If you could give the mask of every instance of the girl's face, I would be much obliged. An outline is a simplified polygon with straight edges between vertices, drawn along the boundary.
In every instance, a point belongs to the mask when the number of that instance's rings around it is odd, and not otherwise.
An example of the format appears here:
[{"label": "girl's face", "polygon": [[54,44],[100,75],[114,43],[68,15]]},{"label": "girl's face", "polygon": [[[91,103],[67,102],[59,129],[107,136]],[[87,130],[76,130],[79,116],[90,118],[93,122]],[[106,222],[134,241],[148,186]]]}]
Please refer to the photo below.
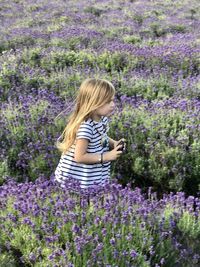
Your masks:
[{"label": "girl's face", "polygon": [[101,116],[109,116],[113,113],[115,106],[114,99],[114,95],[112,98],[108,100],[108,102],[104,104],[104,105],[100,107],[96,110],[95,111],[93,114],[93,119],[97,121],[99,121],[101,118]]}]

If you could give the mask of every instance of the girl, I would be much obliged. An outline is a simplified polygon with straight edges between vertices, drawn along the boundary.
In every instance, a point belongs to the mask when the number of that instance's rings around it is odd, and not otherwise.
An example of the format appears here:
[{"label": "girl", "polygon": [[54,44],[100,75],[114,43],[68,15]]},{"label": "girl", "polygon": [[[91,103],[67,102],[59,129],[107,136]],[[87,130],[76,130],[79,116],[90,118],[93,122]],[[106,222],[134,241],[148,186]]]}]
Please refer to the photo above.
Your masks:
[{"label": "girl", "polygon": [[[81,188],[86,188],[93,185],[102,185],[109,180],[110,172],[110,161],[116,160],[122,153],[122,145],[118,145],[121,140],[116,141],[107,136],[108,128],[108,118],[114,110],[115,105],[114,100],[115,90],[112,84],[106,80],[100,79],[86,79],[81,85],[77,96],[74,110],[69,118],[68,123],[61,136],[62,140],[57,142],[57,147],[63,153],[55,172],[55,179],[62,185],[64,185],[65,181],[70,178],[76,179],[80,184]],[[108,151],[110,147],[112,151]]]}]

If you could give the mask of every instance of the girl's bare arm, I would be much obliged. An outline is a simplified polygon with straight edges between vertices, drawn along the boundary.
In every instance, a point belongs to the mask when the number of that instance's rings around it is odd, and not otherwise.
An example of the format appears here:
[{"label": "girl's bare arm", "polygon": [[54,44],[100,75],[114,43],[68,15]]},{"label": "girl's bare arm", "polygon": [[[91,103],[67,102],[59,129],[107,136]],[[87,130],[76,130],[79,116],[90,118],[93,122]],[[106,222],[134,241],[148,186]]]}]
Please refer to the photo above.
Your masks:
[{"label": "girl's bare arm", "polygon": [[[87,149],[89,141],[86,139],[82,138],[76,140],[75,151],[74,156],[74,160],[79,163],[90,164],[96,163],[100,163],[101,161],[101,154],[99,153],[87,153]],[[123,153],[119,150],[118,149],[122,146],[116,146],[114,149],[108,152],[103,153],[103,162],[115,160]]]}]

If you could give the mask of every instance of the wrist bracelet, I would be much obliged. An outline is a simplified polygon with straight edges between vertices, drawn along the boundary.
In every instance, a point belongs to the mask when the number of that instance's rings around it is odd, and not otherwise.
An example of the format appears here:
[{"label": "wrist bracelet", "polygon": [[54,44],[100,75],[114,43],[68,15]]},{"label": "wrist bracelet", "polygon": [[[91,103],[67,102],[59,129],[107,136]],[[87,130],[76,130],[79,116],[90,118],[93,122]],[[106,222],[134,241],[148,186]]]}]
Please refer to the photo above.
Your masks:
[{"label": "wrist bracelet", "polygon": [[101,154],[101,164],[103,164],[103,151]]}]

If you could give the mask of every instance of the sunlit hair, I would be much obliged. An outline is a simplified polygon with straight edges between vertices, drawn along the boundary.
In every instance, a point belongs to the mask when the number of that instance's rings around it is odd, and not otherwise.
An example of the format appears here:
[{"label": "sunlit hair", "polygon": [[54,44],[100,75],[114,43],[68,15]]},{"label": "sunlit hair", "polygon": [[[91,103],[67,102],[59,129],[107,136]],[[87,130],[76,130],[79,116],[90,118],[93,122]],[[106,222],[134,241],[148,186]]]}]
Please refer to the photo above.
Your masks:
[{"label": "sunlit hair", "polygon": [[69,148],[75,143],[77,130],[79,129],[81,123],[92,116],[93,112],[111,100],[115,93],[115,89],[113,85],[109,81],[101,79],[87,79],[82,82],[75,101],[75,105],[74,109],[69,118],[67,125],[64,130],[62,134],[58,140],[56,144],[57,148],[63,153],[66,153]]}]

